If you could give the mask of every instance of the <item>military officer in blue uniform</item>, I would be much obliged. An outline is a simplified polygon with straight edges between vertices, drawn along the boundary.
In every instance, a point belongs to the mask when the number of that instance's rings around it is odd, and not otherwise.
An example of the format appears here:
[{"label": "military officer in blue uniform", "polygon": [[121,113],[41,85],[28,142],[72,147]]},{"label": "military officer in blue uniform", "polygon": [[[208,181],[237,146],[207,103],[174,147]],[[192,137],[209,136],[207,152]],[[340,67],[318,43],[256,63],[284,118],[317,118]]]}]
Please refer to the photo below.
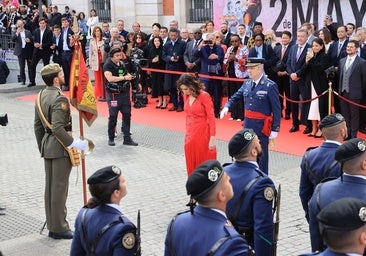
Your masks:
[{"label": "military officer in blue uniform", "polygon": [[244,128],[251,128],[258,136],[263,150],[263,154],[259,160],[259,167],[264,173],[268,174],[268,149],[269,139],[275,139],[277,136],[280,128],[281,110],[278,94],[278,88],[276,83],[266,77],[264,73],[264,59],[260,58],[248,58],[246,65],[250,79],[245,80],[242,86],[228,101],[220,114],[221,119],[237,101],[244,101],[245,107],[245,116],[243,124]]},{"label": "military officer in blue uniform", "polygon": [[92,196],[87,205],[80,210],[75,222],[75,230],[74,237],[72,242],[70,256],[91,255],[99,256],[113,255],[136,255],[139,250],[139,237],[136,236],[136,226],[125,216],[124,216],[119,205],[121,200],[127,193],[127,191],[124,177],[121,174],[121,170],[115,166],[107,166],[97,171],[88,178],[89,189]]},{"label": "military officer in blue uniform", "polygon": [[225,166],[225,170],[230,178],[231,183],[234,191],[234,197],[227,203],[227,214],[232,223],[240,233],[245,232],[245,238],[254,250],[256,256],[265,256],[272,255],[273,251],[273,213],[272,209],[275,195],[275,187],[273,181],[264,173],[260,170],[256,160],[258,156],[262,154],[262,149],[258,137],[252,129],[247,128],[240,131],[233,136],[229,142],[229,156],[236,158],[232,164]]},{"label": "military officer in blue uniform", "polygon": [[[197,167],[193,173],[188,178],[186,184],[187,194],[191,196],[190,204],[191,210],[181,213],[174,217],[169,225],[165,242],[165,256],[182,256],[191,255],[198,256],[213,255],[217,256],[240,255],[248,256],[248,246],[245,240],[234,228],[228,220],[225,212],[227,203],[233,196],[233,192],[229,177],[225,172],[219,162],[215,160],[208,160]],[[196,201],[199,206],[194,206]]]},{"label": "military officer in blue uniform", "polygon": [[319,228],[321,232],[322,236],[328,247],[326,250],[320,253],[314,253],[304,254],[300,256],[320,255],[321,256],[335,256],[366,255],[366,243],[365,239],[366,235],[366,201],[354,198],[346,197],[331,203],[321,210],[317,217],[319,224]]},{"label": "military officer in blue uniform", "polygon": [[309,204],[309,223],[312,251],[323,251],[326,247],[323,242],[319,230],[318,221],[316,217],[319,212],[326,206],[332,202],[345,197],[351,197],[360,199],[366,202],[366,141],[360,138],[353,138],[346,142],[337,149],[335,153],[335,160],[341,163],[343,173],[342,176],[337,179],[318,184],[314,191],[314,192]]},{"label": "military officer in blue uniform", "polygon": [[300,165],[301,171],[299,194],[306,219],[309,222],[308,203],[317,184],[329,177],[336,178],[341,175],[341,167],[335,159],[335,152],[347,136],[347,126],[344,118],[340,113],[335,113],[322,118],[319,128],[323,133],[325,140],[319,147],[311,147],[307,149],[303,157]]}]

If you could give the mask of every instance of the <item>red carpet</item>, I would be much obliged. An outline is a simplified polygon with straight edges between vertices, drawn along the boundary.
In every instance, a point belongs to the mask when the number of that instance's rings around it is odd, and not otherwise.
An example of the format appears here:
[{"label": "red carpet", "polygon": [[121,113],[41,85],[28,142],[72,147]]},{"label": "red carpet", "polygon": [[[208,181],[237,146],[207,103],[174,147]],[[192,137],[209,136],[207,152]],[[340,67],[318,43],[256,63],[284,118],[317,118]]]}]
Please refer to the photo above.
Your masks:
[{"label": "red carpet", "polygon": [[[167,109],[163,110],[155,108],[156,104],[155,99],[150,99],[147,107],[138,109],[132,108],[132,122],[181,132],[185,132],[185,116],[184,112],[178,113],[174,111],[169,113],[168,108],[172,105],[169,105]],[[307,148],[311,146],[317,146],[323,143],[321,139],[310,137],[302,133],[304,126],[301,126],[299,132],[293,133],[288,132],[292,125],[291,120],[287,120],[281,119],[281,130],[277,138],[273,147],[270,147],[270,150],[285,153],[302,156]],[[228,141],[238,131],[242,128],[242,122],[232,121],[228,120],[230,113],[221,120],[216,118],[216,137],[221,140]],[[107,102],[98,102],[98,116],[108,116]],[[36,94],[19,97],[19,99],[34,102],[36,98]],[[366,139],[366,135],[359,133],[358,136]],[[64,94],[68,96],[68,92]],[[222,101],[225,103],[226,99]]]}]

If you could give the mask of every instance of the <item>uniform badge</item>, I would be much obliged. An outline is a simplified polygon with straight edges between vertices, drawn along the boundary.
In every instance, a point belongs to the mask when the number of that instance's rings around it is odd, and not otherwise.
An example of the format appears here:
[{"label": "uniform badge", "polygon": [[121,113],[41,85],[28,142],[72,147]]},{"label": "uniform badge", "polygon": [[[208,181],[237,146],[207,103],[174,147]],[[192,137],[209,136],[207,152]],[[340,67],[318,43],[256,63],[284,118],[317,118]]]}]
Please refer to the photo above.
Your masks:
[{"label": "uniform badge", "polygon": [[122,246],[127,249],[131,249],[134,248],[136,240],[135,234],[133,233],[126,233],[122,238]]},{"label": "uniform badge", "polygon": [[208,173],[208,179],[212,182],[216,182],[221,172],[218,168],[213,168],[215,169],[211,169]]},{"label": "uniform badge", "polygon": [[68,108],[68,104],[64,102],[61,102],[61,107],[63,110],[67,110]]},{"label": "uniform badge", "polygon": [[357,144],[359,150],[362,152],[364,152],[366,149],[366,143],[365,145],[364,141],[362,141],[358,142],[358,146]]},{"label": "uniform badge", "polygon": [[359,212],[359,216],[361,220],[361,221],[366,222],[366,207],[362,207]]},{"label": "uniform badge", "polygon": [[271,201],[273,200],[274,196],[274,189],[270,187],[268,187],[264,189],[264,196],[266,200]]}]

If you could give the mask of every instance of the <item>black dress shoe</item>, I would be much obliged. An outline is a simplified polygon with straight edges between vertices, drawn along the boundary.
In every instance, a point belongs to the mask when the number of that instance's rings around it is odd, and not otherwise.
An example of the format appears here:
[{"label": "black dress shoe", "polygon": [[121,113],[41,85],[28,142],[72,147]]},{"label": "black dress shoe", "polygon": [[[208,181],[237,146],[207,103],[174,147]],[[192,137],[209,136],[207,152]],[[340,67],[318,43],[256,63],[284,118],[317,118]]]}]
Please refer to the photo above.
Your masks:
[{"label": "black dress shoe", "polygon": [[361,133],[366,134],[366,128],[360,128],[359,131]]},{"label": "black dress shoe", "polygon": [[310,127],[306,127],[304,131],[303,130],[303,134],[307,134],[311,133],[312,129]]},{"label": "black dress shoe", "polygon": [[67,230],[67,231],[56,233],[50,231],[48,236],[54,239],[72,239],[73,237],[73,232],[71,230]]},{"label": "black dress shoe", "polygon": [[298,131],[299,131],[299,126],[292,126],[290,130],[288,131],[291,133]]},{"label": "black dress shoe", "polygon": [[290,118],[290,115],[288,114],[286,114],[284,119],[287,120],[291,119]]},{"label": "black dress shoe", "polygon": [[32,87],[37,85],[35,83],[31,83],[26,86],[28,87]]},{"label": "black dress shoe", "polygon": [[111,146],[115,146],[115,144],[114,140],[109,139],[108,141],[108,145]]},{"label": "black dress shoe", "polygon": [[25,85],[27,83],[24,81],[20,83],[22,84],[20,85]]},{"label": "black dress shoe", "polygon": [[138,146],[138,143],[137,143],[131,139],[127,139],[129,140],[124,140],[123,144],[126,145],[134,146]]}]

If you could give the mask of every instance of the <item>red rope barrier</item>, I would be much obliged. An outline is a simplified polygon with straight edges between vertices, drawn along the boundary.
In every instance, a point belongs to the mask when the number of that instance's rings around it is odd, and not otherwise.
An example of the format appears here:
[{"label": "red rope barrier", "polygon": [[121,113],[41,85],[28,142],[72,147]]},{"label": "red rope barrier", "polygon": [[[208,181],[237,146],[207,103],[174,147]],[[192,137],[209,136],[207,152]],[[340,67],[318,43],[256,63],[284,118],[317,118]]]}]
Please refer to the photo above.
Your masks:
[{"label": "red rope barrier", "polygon": [[357,106],[363,108],[365,108],[366,110],[366,106],[364,105],[359,104],[352,101],[342,96],[337,92],[333,91],[333,93],[337,95],[340,99],[352,105]]},{"label": "red rope barrier", "polygon": [[302,104],[303,103],[307,103],[317,99],[323,96],[328,93],[328,90],[325,91],[317,96],[313,98],[306,100],[299,101],[288,99],[290,98],[285,98],[283,95],[279,94],[280,97],[286,99],[286,100],[291,102],[294,103]]}]

